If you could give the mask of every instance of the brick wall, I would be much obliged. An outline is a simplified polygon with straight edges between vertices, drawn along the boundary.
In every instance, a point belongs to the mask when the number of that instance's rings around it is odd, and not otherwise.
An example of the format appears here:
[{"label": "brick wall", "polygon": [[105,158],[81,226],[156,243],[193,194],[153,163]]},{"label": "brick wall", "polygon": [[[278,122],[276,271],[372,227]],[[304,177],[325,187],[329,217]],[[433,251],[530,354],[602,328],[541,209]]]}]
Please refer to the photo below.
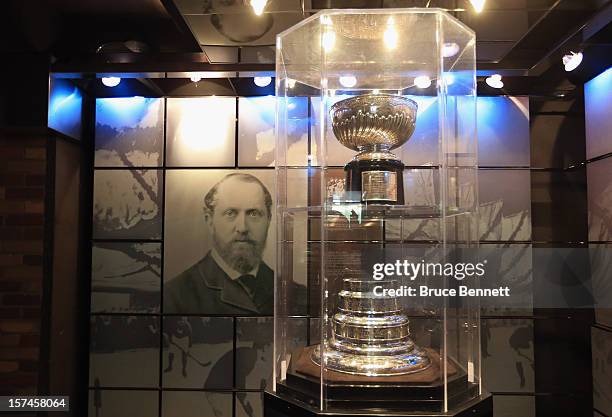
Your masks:
[{"label": "brick wall", "polygon": [[0,395],[37,393],[38,387],[41,305],[43,282],[43,258],[46,158],[46,146],[47,136],[45,130],[29,129],[0,130],[0,226]]}]

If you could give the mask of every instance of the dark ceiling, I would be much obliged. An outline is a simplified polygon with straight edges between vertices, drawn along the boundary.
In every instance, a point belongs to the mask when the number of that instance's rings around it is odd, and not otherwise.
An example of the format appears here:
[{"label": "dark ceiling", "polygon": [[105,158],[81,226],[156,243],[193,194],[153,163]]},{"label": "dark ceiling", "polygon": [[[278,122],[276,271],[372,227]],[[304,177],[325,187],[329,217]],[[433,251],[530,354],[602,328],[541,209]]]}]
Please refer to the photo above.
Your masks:
[{"label": "dark ceiling", "polygon": [[602,0],[488,0],[482,13],[475,13],[469,0],[271,0],[266,8],[267,12],[263,18],[255,16],[250,6],[243,0],[173,0],[178,9],[190,27],[197,40],[213,62],[226,62],[236,58],[236,49],[241,49],[242,62],[250,62],[254,59],[264,62],[274,62],[273,48],[275,35],[304,18],[322,9],[333,8],[388,8],[411,7],[439,7],[447,10],[474,30],[477,36],[477,55],[480,68],[495,69],[529,70],[539,63],[559,42],[569,37],[611,2]]},{"label": "dark ceiling", "polygon": [[[185,71],[226,71],[225,76],[236,78],[274,69],[274,41],[276,34],[322,9],[333,8],[375,8],[436,7],[445,9],[474,30],[477,36],[478,69],[484,72],[497,72],[516,78],[515,83],[519,86],[530,84],[529,80],[552,71],[559,73],[560,57],[569,50],[592,49],[609,65],[612,54],[612,0],[487,0],[483,13],[476,13],[468,0],[269,0],[263,17],[255,16],[248,0],[5,0],[0,47],[3,52],[20,53],[26,51],[50,54],[52,63],[51,70],[58,72],[92,73],[111,72],[156,72],[165,78],[185,78]],[[150,74],[140,78],[157,78]]]}]

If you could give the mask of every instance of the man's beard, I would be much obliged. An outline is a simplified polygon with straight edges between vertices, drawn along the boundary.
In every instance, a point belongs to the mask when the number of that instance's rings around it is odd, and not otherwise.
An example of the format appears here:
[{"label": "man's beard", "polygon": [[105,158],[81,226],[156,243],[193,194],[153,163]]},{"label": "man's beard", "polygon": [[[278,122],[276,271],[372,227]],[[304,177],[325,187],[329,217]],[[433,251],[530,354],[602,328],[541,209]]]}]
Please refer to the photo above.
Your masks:
[{"label": "man's beard", "polygon": [[263,250],[265,246],[265,241],[258,242],[247,237],[238,237],[225,244],[219,241],[213,233],[216,248],[220,255],[227,264],[240,273],[245,274],[251,271],[257,267],[261,261]]}]

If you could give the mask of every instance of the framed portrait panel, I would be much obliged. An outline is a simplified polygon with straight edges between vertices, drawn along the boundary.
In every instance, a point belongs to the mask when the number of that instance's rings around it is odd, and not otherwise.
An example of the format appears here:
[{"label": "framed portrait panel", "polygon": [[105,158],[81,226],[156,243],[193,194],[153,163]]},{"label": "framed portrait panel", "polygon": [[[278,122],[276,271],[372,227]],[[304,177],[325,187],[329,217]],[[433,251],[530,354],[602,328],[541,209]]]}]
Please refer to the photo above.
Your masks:
[{"label": "framed portrait panel", "polygon": [[167,172],[168,192],[165,221],[164,302],[164,312],[174,314],[221,314],[228,315],[271,314],[273,309],[273,293],[275,226],[274,170],[173,170]]}]

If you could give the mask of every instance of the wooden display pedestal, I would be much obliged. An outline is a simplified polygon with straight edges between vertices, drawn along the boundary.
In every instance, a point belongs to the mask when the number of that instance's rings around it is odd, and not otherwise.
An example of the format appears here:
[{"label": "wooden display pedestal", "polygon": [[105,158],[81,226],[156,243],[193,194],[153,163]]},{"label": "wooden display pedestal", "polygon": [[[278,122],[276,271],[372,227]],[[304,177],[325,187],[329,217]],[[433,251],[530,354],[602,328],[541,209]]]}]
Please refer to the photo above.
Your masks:
[{"label": "wooden display pedestal", "polygon": [[459,417],[492,417],[492,401],[489,394],[478,396],[478,386],[468,381],[466,373],[454,361],[449,361],[447,368],[447,379],[448,407],[453,412],[443,413],[439,411],[443,409],[444,387],[441,377],[439,354],[432,350],[426,350],[432,362],[431,366],[425,370],[411,374],[389,377],[374,377],[358,376],[331,371],[326,374],[324,390],[327,411],[321,413],[319,404],[321,392],[320,379],[320,368],[309,358],[314,345],[294,351],[284,382],[276,384],[276,393],[264,393],[264,417],[308,417],[323,416],[346,417],[373,415],[377,416],[426,417],[452,416]]}]

